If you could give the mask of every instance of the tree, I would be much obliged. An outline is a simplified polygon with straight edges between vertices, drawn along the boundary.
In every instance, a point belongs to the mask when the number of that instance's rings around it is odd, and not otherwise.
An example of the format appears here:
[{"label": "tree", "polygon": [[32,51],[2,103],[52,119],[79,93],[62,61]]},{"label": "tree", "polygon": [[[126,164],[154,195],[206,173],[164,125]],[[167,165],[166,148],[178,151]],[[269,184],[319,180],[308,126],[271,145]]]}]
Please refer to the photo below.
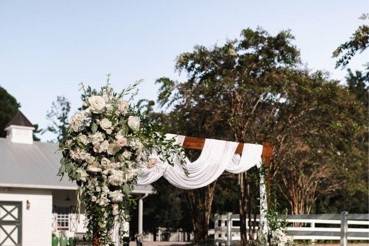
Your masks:
[{"label": "tree", "polygon": [[20,105],[14,97],[10,94],[2,87],[0,85],[0,106],[1,104],[0,111],[0,137],[5,137],[6,135],[5,129],[7,124],[10,122],[20,107]]},{"label": "tree", "polygon": [[[353,57],[359,53],[363,53],[369,46],[369,24],[364,24],[359,26],[348,41],[340,45],[333,53],[333,57],[337,59],[336,68],[345,68],[349,64]],[[348,85],[349,90],[353,92],[364,104],[367,108],[369,105],[369,60],[368,63],[364,65],[364,71],[356,71],[354,72],[350,69],[348,69],[348,75],[346,78]],[[363,14],[360,19],[369,21],[369,14]]]},{"label": "tree", "polygon": [[47,113],[47,117],[51,122],[51,124],[47,127],[47,131],[57,135],[57,140],[59,141],[63,140],[62,139],[64,135],[65,137],[69,122],[69,115],[71,107],[70,102],[63,96],[58,96],[56,100],[57,101],[52,102],[51,108],[50,109]]},{"label": "tree", "polygon": [[[279,74],[289,67],[295,66],[299,60],[299,51],[291,44],[292,36],[289,32],[282,32],[273,37],[265,31],[260,29],[256,30],[246,29],[241,32],[241,39],[230,41],[222,46],[216,46],[210,49],[202,46],[196,46],[194,51],[181,54],[177,61],[176,67],[179,72],[186,72],[188,79],[183,82],[176,82],[164,77],[158,80],[162,87],[159,96],[159,102],[163,105],[173,106],[174,108],[171,114],[181,133],[204,137],[213,137],[244,142],[261,142],[265,140],[260,131],[265,130],[264,123],[261,119],[257,120],[261,115],[256,113],[255,108],[260,107],[268,97],[269,93],[281,87],[283,83],[278,80]],[[193,219],[195,238],[199,240],[206,238],[208,225],[214,193],[215,183],[203,190],[197,191],[189,197],[192,205],[202,214],[197,214]],[[240,211],[241,217],[241,232],[243,244],[247,243],[245,221],[248,208],[246,199],[252,199],[247,185],[241,189]],[[272,114],[264,112],[262,116],[269,118],[268,122],[272,122],[271,118]]]},{"label": "tree", "polygon": [[[279,108],[277,120],[282,123],[277,125],[274,133],[276,146],[274,151],[273,166],[274,180],[279,178],[278,186],[289,203],[293,214],[305,214],[311,211],[317,199],[322,196],[331,195],[338,191],[353,178],[347,170],[363,170],[366,165],[365,141],[368,129],[366,123],[365,108],[347,88],[339,85],[337,81],[330,81],[321,73],[310,74],[306,72],[293,72],[287,80],[290,86],[286,87],[285,102]],[[355,185],[367,181],[360,174]]]}]

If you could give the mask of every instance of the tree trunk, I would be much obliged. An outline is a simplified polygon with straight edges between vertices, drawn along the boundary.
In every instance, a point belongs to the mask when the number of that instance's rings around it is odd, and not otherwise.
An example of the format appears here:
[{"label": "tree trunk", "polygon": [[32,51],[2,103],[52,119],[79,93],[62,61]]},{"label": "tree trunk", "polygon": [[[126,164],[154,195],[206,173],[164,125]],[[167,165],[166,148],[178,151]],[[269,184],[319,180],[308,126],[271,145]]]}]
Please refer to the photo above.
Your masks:
[{"label": "tree trunk", "polygon": [[209,219],[210,220],[212,204],[214,195],[215,185],[216,187],[216,181],[206,187],[195,191],[190,191],[186,194],[189,201],[191,207],[192,213],[192,222],[194,233],[194,242],[200,242],[208,239]]},{"label": "tree trunk", "polygon": [[246,173],[242,173],[240,174],[239,174],[240,194],[239,205],[240,209],[239,214],[240,212],[240,228],[241,242],[241,246],[247,246],[248,243],[247,236],[246,220],[247,214],[247,175]]},{"label": "tree trunk", "polygon": [[249,241],[251,241],[253,240],[252,229],[251,231],[252,219],[251,213],[252,211],[252,195],[250,191],[250,182],[247,180],[246,179],[247,185],[246,183],[247,194],[246,192],[247,209],[248,227],[248,232],[249,238],[248,236]]},{"label": "tree trunk", "polygon": [[100,245],[99,235],[98,234],[94,232],[93,235],[92,242],[92,246],[100,246]]},{"label": "tree trunk", "polygon": [[153,241],[157,241],[157,230],[154,230],[153,235]]}]

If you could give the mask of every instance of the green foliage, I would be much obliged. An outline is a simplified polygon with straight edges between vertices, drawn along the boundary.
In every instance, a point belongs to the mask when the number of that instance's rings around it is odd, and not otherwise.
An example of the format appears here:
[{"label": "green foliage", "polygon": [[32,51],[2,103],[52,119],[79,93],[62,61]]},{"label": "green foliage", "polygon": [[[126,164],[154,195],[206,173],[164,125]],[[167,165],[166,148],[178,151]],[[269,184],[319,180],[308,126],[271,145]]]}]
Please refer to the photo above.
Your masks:
[{"label": "green foliage", "polygon": [[47,113],[47,119],[52,122],[51,123],[47,128],[47,132],[48,131],[56,135],[59,142],[62,140],[63,136],[65,136],[67,132],[69,121],[69,116],[71,108],[71,107],[70,103],[66,97],[62,96],[58,96],[56,100],[57,101],[52,102],[51,108],[50,109]]},{"label": "green foliage", "polygon": [[40,141],[40,139],[38,135],[42,134],[43,133],[43,129],[39,128],[39,125],[38,124],[34,124],[33,127],[34,127],[33,134],[33,140],[36,141]]},{"label": "green foliage", "polygon": [[[347,66],[354,56],[359,53],[363,53],[369,46],[369,27],[368,23],[363,25],[359,26],[350,39],[350,40],[344,43],[337,48],[333,53],[333,57],[337,58],[336,67],[339,68],[339,67],[343,68]],[[349,90],[355,94],[360,101],[367,107],[369,106],[369,61],[366,62],[368,63],[364,65],[364,71],[356,71],[354,72],[350,69],[348,69],[348,75],[346,78]],[[361,19],[369,22],[369,14],[363,14]]]},{"label": "green foliage", "polygon": [[367,107],[369,106],[369,66],[366,73],[361,71],[356,71],[354,72],[350,69],[348,69],[348,74],[346,78],[348,89],[355,94],[360,101]]},{"label": "green foliage", "polygon": [[268,209],[267,214],[268,225],[271,231],[284,230],[287,225],[287,210],[285,210],[285,213],[281,214],[279,211],[279,209],[275,209],[271,208],[272,209]]},{"label": "green foliage", "polygon": [[4,137],[6,136],[6,132],[4,131],[6,126],[14,116],[18,110],[20,106],[20,105],[14,97],[7,92],[4,88],[0,86],[0,133],[0,137]]},{"label": "green foliage", "polygon": [[[367,48],[369,47],[369,24],[365,24],[358,27],[351,37],[350,40],[340,45],[333,53],[333,57],[338,58],[336,65],[336,67],[342,67],[346,66],[355,55],[362,52]],[[369,21],[369,14],[364,14],[361,18],[361,19]]]}]

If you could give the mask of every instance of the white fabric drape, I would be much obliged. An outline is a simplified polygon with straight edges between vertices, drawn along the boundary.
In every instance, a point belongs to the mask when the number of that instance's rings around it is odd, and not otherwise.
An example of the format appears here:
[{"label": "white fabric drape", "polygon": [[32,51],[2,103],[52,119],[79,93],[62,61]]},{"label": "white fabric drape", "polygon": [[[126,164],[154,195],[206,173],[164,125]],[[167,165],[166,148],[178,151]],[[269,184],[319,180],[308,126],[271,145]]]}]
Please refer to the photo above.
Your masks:
[{"label": "white fabric drape", "polygon": [[[192,162],[187,159],[186,158],[184,168],[181,164],[180,160],[175,160],[173,166],[161,161],[159,157],[154,154],[153,157],[157,159],[158,163],[154,167],[150,168],[144,167],[139,173],[137,183],[140,185],[147,185],[157,181],[160,177],[164,177],[168,182],[177,187],[183,189],[197,189],[208,185],[213,182],[225,171],[233,173],[239,173],[244,172],[254,166],[260,166],[261,164],[262,145],[252,144],[245,144],[243,149],[242,156],[234,154],[239,143],[212,139],[206,139],[201,153],[199,157],[196,161]],[[175,138],[178,144],[182,145],[184,140],[184,136],[171,135],[167,137]],[[183,170],[186,169],[187,173]]]}]

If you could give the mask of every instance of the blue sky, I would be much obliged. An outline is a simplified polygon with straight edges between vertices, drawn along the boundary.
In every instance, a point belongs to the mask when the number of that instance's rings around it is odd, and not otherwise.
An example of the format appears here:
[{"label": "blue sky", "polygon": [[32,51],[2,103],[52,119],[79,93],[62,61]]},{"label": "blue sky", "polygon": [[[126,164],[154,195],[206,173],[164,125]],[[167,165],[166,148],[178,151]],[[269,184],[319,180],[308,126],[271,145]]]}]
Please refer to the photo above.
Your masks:
[{"label": "blue sky", "polygon": [[[97,87],[103,84],[107,73],[111,73],[111,82],[116,89],[120,89],[137,80],[143,79],[139,97],[156,99],[157,88],[154,84],[155,79],[162,76],[178,77],[174,70],[175,57],[182,52],[190,51],[196,43],[208,46],[238,37],[242,28],[259,26],[274,34],[281,30],[290,29],[296,38],[295,43],[301,51],[303,61],[310,69],[321,69],[329,72],[332,78],[343,80],[346,71],[335,70],[331,53],[337,46],[348,39],[352,33],[363,22],[357,18],[363,13],[369,13],[369,0],[326,0],[322,1],[302,0],[297,1],[289,0],[272,1],[198,0],[114,1],[82,0],[76,1],[0,0],[0,85],[17,98],[21,105],[21,109],[33,123],[38,123],[43,127],[47,127],[46,112],[57,95],[65,95],[76,109],[79,105],[78,83],[82,82]],[[364,53],[352,62],[351,67],[359,69],[364,61]]]}]

